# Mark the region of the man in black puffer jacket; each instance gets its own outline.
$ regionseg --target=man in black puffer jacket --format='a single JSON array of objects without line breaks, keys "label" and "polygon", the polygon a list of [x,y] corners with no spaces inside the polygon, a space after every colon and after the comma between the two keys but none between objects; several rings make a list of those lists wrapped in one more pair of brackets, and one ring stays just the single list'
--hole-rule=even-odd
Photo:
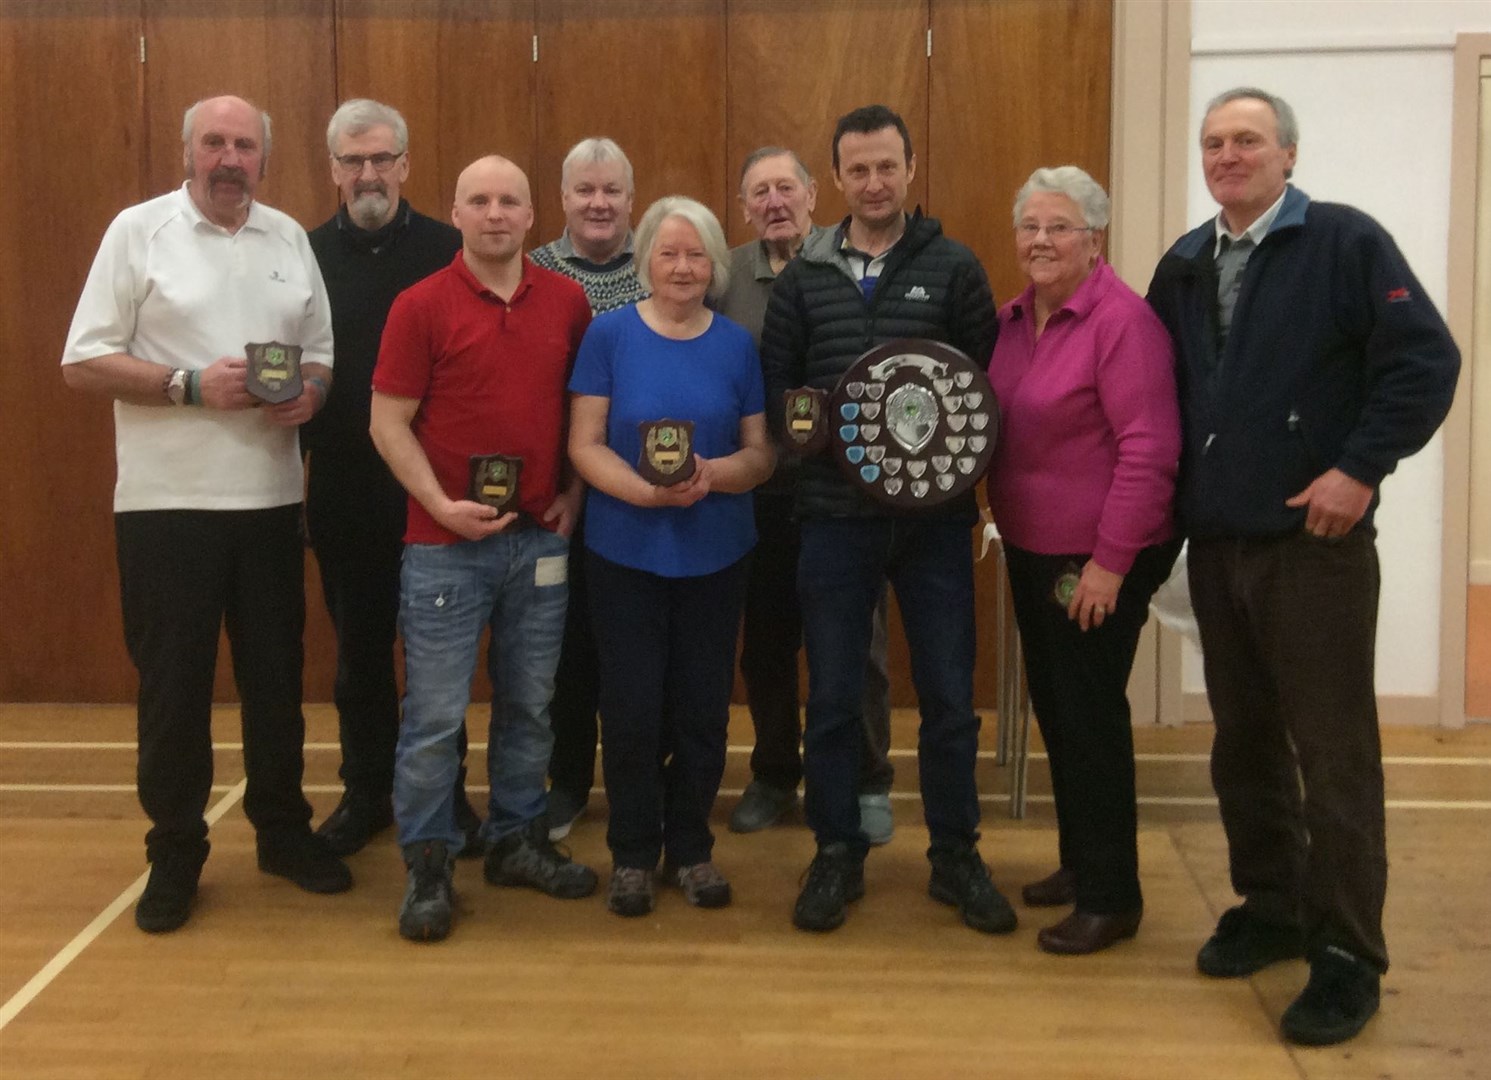
[{"label": "man in black puffer jacket", "polygon": [[[958,908],[966,924],[989,933],[1014,929],[1015,913],[994,887],[977,849],[979,808],[974,778],[979,722],[973,710],[974,594],[970,532],[978,517],[973,494],[918,513],[900,513],[869,499],[849,482],[826,455],[805,461],[796,502],[803,535],[798,575],[810,682],[804,741],[805,807],[819,847],[793,913],[798,928],[829,931],[843,923],[847,903],[863,895],[863,862],[869,845],[860,828],[857,773],[863,729],[860,713],[874,607],[887,578],[897,591],[922,717],[919,752],[921,788],[931,842],[931,895]],[[916,162],[902,117],[878,104],[855,110],[838,120],[833,145],[834,178],[851,211],[837,229],[811,238],[774,284],[761,337],[770,419],[781,437],[781,399],[785,390],[805,385],[829,391],[863,352],[896,338],[926,338],[948,343],[986,366],[998,329],[987,275],[969,249],[943,236],[939,222],[903,210]]]}]

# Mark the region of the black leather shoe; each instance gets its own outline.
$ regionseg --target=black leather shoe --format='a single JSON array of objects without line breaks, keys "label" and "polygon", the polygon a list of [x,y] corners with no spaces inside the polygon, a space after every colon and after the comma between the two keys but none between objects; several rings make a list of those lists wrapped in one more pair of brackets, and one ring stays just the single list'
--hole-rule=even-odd
[{"label": "black leather shoe", "polygon": [[307,832],[300,835],[276,836],[271,839],[260,839],[257,848],[258,865],[261,871],[286,878],[306,891],[319,894],[333,894],[347,891],[352,885],[352,876],[345,864],[329,850],[324,840]]},{"label": "black leather shoe", "polygon": [[318,828],[315,834],[323,840],[328,850],[336,856],[345,857],[357,853],[376,835],[389,827],[394,822],[391,800],[387,798],[369,800],[348,792],[333,811]]},{"label": "black leather shoe", "polygon": [[197,893],[199,878],[209,845],[203,841],[198,845],[179,850],[163,850],[153,853],[150,858],[151,868],[147,884],[135,909],[135,920],[138,928],[148,933],[167,933],[178,929],[187,922]]},{"label": "black leather shoe", "polygon": [[1047,877],[1024,886],[1021,892],[1023,904],[1028,907],[1051,907],[1071,905],[1075,902],[1075,875],[1067,868],[1060,868]]},{"label": "black leather shoe", "polygon": [[1110,915],[1096,914],[1074,911],[1059,923],[1039,930],[1037,937],[1038,947],[1046,952],[1064,955],[1085,955],[1104,950],[1119,941],[1131,938],[1135,935],[1142,919],[1142,911]]}]

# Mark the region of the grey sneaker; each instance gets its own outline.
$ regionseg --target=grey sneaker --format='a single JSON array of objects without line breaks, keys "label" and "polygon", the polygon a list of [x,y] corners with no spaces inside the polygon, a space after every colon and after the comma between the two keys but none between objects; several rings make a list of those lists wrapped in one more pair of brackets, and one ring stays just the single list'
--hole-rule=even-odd
[{"label": "grey sneaker", "polygon": [[683,891],[686,901],[693,906],[705,908],[721,908],[729,905],[732,900],[730,883],[711,861],[678,868],[670,872],[670,877]]},{"label": "grey sneaker", "polygon": [[595,891],[598,881],[597,875],[588,867],[572,861],[568,855],[558,850],[548,836],[548,828],[544,819],[535,819],[523,828],[496,841],[486,855],[483,870],[486,881],[494,885],[532,887],[559,899],[574,899],[589,896]]},{"label": "grey sneaker", "polygon": [[611,876],[608,891],[607,905],[609,910],[624,917],[641,916],[652,912],[654,900],[652,873],[645,869],[615,866]]},{"label": "grey sneaker", "polygon": [[549,791],[546,818],[549,840],[556,841],[566,838],[573,827],[584,814],[587,806],[587,799],[561,788],[555,787]]},{"label": "grey sneaker", "polygon": [[737,833],[750,833],[762,830],[776,823],[796,806],[797,796],[796,790],[784,790],[768,784],[758,779],[753,779],[744,790],[740,800],[729,819],[730,830]]},{"label": "grey sneaker", "polygon": [[403,938],[413,941],[439,941],[447,937],[451,931],[453,918],[453,860],[448,853],[445,842],[436,840],[408,846],[404,852],[407,874],[407,884],[399,916],[399,932]]},{"label": "grey sneaker", "polygon": [[860,828],[871,846],[883,846],[891,841],[894,831],[894,821],[889,794],[861,794],[859,798],[860,816]]}]

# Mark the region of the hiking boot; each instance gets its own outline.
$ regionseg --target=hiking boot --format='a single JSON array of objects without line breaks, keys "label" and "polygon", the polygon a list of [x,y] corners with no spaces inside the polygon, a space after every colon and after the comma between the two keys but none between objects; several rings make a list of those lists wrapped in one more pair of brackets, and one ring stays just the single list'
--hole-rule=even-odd
[{"label": "hiking boot", "polygon": [[1297,1044],[1312,1046],[1334,1045],[1354,1037],[1378,1010],[1380,998],[1380,975],[1357,957],[1335,946],[1328,946],[1311,961],[1309,980],[1303,992],[1285,1011],[1280,1022],[1284,1037]]},{"label": "hiking boot", "polygon": [[496,841],[486,856],[483,869],[486,881],[494,885],[536,888],[555,898],[574,899],[589,896],[595,891],[598,881],[597,875],[587,867],[572,861],[568,855],[558,850],[549,838],[546,821],[541,817]]},{"label": "hiking boot", "polygon": [[286,878],[304,890],[315,894],[334,894],[347,891],[352,885],[352,877],[348,868],[329,848],[325,840],[306,831],[302,834],[269,837],[259,836],[257,843],[257,861],[261,871]]},{"label": "hiking boot", "polygon": [[149,878],[135,909],[136,926],[146,933],[166,933],[178,929],[188,921],[192,904],[197,892],[199,878],[209,845],[203,840],[198,851],[161,850],[151,857]]},{"label": "hiking boot", "polygon": [[959,849],[934,851],[930,856],[932,867],[928,893],[936,900],[956,907],[965,924],[974,929],[987,933],[1009,933],[1016,929],[1017,921],[1016,914],[1007,900],[994,885],[987,867],[974,846]]},{"label": "hiking boot", "polygon": [[369,800],[348,790],[344,795],[338,805],[315,831],[330,852],[338,857],[346,857],[361,851],[374,836],[388,828],[393,822],[392,800],[387,797]]},{"label": "hiking boot", "polygon": [[821,846],[805,873],[805,880],[794,907],[793,922],[797,928],[813,931],[828,931],[838,928],[845,920],[847,904],[864,897],[863,863],[842,841]]},{"label": "hiking boot", "polygon": [[609,910],[623,917],[633,917],[645,915],[653,910],[654,900],[652,875],[650,871],[639,868],[614,866],[609,883],[607,905]]},{"label": "hiking boot", "polygon": [[750,833],[760,831],[773,825],[792,810],[797,801],[797,791],[778,788],[754,778],[746,787],[729,820],[729,830],[738,833]]},{"label": "hiking boot", "polygon": [[453,927],[453,860],[444,841],[433,840],[410,845],[404,849],[407,883],[399,915],[399,934],[407,940],[432,942],[445,939]]},{"label": "hiking boot", "polygon": [[1248,976],[1276,962],[1304,956],[1304,939],[1300,927],[1269,921],[1260,917],[1244,906],[1234,907],[1223,913],[1212,936],[1203,945],[1197,955],[1197,968],[1201,973],[1218,978],[1234,978]]},{"label": "hiking boot", "polygon": [[861,794],[858,798],[861,831],[871,846],[882,846],[890,843],[894,832],[894,820],[889,794],[878,794]]},{"label": "hiking boot", "polygon": [[549,791],[546,814],[548,837],[553,842],[567,837],[576,822],[584,815],[588,799],[562,788],[554,787]]},{"label": "hiking boot", "polygon": [[687,902],[693,906],[705,908],[721,908],[729,905],[732,899],[730,883],[711,861],[676,868],[668,873],[669,878],[682,889]]}]

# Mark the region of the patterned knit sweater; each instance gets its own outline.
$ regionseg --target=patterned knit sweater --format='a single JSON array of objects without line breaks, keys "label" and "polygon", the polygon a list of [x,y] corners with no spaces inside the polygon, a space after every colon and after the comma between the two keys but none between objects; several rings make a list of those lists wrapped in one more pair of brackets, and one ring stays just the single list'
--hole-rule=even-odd
[{"label": "patterned knit sweater", "polygon": [[581,285],[590,303],[593,313],[597,315],[645,299],[649,294],[642,287],[637,277],[634,261],[630,251],[604,265],[593,263],[576,254],[566,235],[531,251],[528,256],[535,264],[567,276]]}]

